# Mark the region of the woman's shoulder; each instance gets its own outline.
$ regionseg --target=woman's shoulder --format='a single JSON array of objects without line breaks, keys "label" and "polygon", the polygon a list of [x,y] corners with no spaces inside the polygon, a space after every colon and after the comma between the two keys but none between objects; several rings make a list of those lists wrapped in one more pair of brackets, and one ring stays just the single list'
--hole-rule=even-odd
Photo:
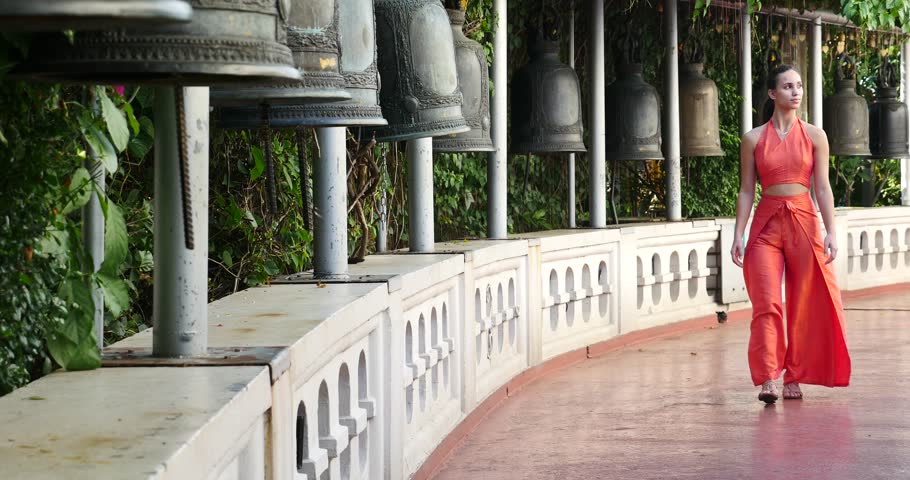
[{"label": "woman's shoulder", "polygon": [[753,147],[757,144],[761,136],[767,125],[767,123],[754,128],[742,135],[741,141],[745,144],[750,145]]},{"label": "woman's shoulder", "polygon": [[803,126],[806,133],[813,142],[813,143],[817,143],[823,139],[826,141],[827,137],[826,133],[823,129],[803,120],[802,122]]}]

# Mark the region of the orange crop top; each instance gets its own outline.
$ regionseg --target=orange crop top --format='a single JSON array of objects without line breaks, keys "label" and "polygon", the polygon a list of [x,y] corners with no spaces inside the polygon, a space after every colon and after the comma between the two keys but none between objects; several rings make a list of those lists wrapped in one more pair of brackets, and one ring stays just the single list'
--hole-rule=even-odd
[{"label": "orange crop top", "polygon": [[763,189],[780,184],[798,183],[810,188],[810,180],[814,167],[814,146],[803,125],[802,121],[797,117],[796,123],[782,141],[778,135],[771,120],[767,123],[754,150],[754,160],[760,183]]}]

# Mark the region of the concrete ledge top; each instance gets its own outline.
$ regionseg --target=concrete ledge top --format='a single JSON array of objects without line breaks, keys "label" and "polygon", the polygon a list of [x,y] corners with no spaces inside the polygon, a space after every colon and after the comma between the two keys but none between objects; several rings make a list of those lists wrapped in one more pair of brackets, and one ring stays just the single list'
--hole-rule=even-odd
[{"label": "concrete ledge top", "polygon": [[614,227],[602,229],[568,229],[539,232],[532,232],[513,235],[509,238],[529,240],[529,246],[539,246],[542,252],[581,247],[612,242],[618,242],[620,238],[620,229]]},{"label": "concrete ledge top", "polygon": [[270,406],[270,387],[268,367],[175,368],[150,367],[146,368],[106,368],[93,371],[54,373],[0,399],[0,462],[6,479],[59,479],[64,472],[66,479],[173,478],[177,475],[191,475],[182,478],[207,478],[218,465],[205,465],[193,451],[196,443],[203,444],[209,453],[208,458],[219,458]]},{"label": "concrete ledge top", "polygon": [[365,258],[363,262],[349,266],[349,273],[353,275],[397,275],[387,283],[389,293],[401,291],[401,296],[405,298],[430,286],[463,273],[465,260],[463,254],[429,253],[391,253],[371,255]]},{"label": "concrete ledge top", "polygon": [[459,240],[437,243],[435,247],[437,252],[444,253],[460,253],[465,255],[465,262],[472,263],[475,268],[502,260],[527,255],[528,245],[528,240],[513,238],[515,239],[485,239]]}]

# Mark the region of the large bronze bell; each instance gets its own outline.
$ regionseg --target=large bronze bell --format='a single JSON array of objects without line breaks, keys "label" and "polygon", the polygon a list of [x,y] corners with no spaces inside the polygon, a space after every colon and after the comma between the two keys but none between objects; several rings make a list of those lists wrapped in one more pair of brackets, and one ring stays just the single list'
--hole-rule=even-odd
[{"label": "large bronze bell", "polygon": [[463,133],[434,137],[433,142],[433,151],[448,152],[481,152],[494,150],[491,135],[489,82],[489,73],[485,51],[480,44],[466,37],[462,31],[465,21],[465,14],[462,10],[447,9],[454,38],[458,78],[464,101],[462,108],[464,116],[471,130]]},{"label": "large bronze bell", "polygon": [[510,150],[516,154],[539,153],[586,152],[583,140],[582,110],[579,83],[574,69],[561,62],[558,57],[559,49],[557,43],[543,38],[532,32],[529,39],[529,62],[515,73],[511,84],[512,130]]},{"label": "large bronze bell", "polygon": [[377,141],[395,141],[430,137],[465,132],[470,130],[462,113],[463,98],[459,87],[456,65],[454,41],[446,12],[439,0],[376,0],[376,13],[379,71],[381,78],[380,103],[384,117],[388,120],[388,127],[377,129]]},{"label": "large bronze bell", "polygon": [[894,65],[886,59],[880,68],[878,87],[876,97],[870,107],[870,150],[874,158],[910,158],[910,150],[908,150],[908,110],[907,105],[897,99],[898,95],[896,85],[898,81]]},{"label": "large bronze bell", "polygon": [[618,57],[617,79],[606,88],[606,119],[605,128],[606,134],[605,145],[607,158],[617,160],[662,160],[661,139],[660,99],[657,90],[643,80],[639,43],[630,30],[624,37]]},{"label": "large bronze bell", "polygon": [[191,0],[193,19],[188,23],[97,32],[76,32],[72,44],[64,34],[43,34],[33,40],[29,61],[19,65],[13,73],[20,76],[29,76],[55,81],[103,84],[175,84],[204,86],[240,82],[256,83],[301,80],[288,47],[283,44],[286,38],[289,0],[249,0],[241,1]]},{"label": "large bronze bell", "polygon": [[[328,103],[309,103],[298,105],[280,105],[270,107],[267,112],[268,124],[274,128],[294,128],[302,126],[324,127],[333,126],[381,126],[387,124],[378,103],[379,79],[376,59],[375,26],[372,0],[340,0],[338,4],[339,15],[340,71],[344,81],[345,91],[351,95],[351,100]],[[255,106],[218,108],[217,113],[218,125],[224,128],[253,128],[262,124],[261,109]]]},{"label": "large bronze bell", "polygon": [[58,31],[70,29],[75,30],[107,30],[120,27],[189,21],[192,16],[192,7],[184,0],[5,0],[0,3],[0,31]]},{"label": "large bronze bell", "polygon": [[714,81],[704,76],[704,51],[699,41],[691,41],[687,62],[679,65],[680,153],[684,157],[701,156],[723,156],[724,152],[720,145],[719,122],[719,102],[717,86]]},{"label": "large bronze bell", "polygon": [[237,87],[216,87],[211,90],[211,102],[213,106],[231,105],[238,106],[258,105],[264,103],[271,105],[283,105],[351,99],[351,95],[344,90],[344,80],[339,71],[339,19],[338,2],[334,0],[291,0],[287,34],[287,43],[293,54],[295,63],[301,74],[303,81],[276,85],[248,85]]},{"label": "large bronze bell", "polygon": [[869,145],[869,111],[865,99],[855,93],[855,63],[851,56],[844,54],[839,58],[835,74],[835,94],[823,100],[823,127],[827,134],[829,141],[831,155],[848,156],[871,156]]}]

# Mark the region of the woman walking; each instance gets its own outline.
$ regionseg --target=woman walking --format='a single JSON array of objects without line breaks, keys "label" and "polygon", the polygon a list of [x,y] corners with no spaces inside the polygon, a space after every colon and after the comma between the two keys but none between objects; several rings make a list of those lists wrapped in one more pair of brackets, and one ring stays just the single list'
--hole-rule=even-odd
[{"label": "woman walking", "polygon": [[[759,399],[771,404],[779,398],[774,382],[784,372],[783,399],[802,399],[799,383],[824,385],[831,387],[849,385],[851,366],[846,345],[841,297],[831,263],[838,253],[835,231],[833,197],[828,178],[829,148],[826,134],[822,129],[801,121],[797,115],[803,92],[801,76],[790,65],[782,65],[771,71],[767,81],[768,96],[763,116],[768,122],[743,135],[741,147],[741,185],[737,205],[734,242],[731,252],[734,263],[743,268],[746,286],[753,308],[748,356],[752,379],[756,386],[761,385]],[[754,203],[756,176],[762,187],[762,194],[744,250],[743,235]],[[822,241],[815,207],[809,194],[810,178],[814,175],[815,193],[827,233]],[[786,332],[782,304],[782,276],[786,283]]]}]

